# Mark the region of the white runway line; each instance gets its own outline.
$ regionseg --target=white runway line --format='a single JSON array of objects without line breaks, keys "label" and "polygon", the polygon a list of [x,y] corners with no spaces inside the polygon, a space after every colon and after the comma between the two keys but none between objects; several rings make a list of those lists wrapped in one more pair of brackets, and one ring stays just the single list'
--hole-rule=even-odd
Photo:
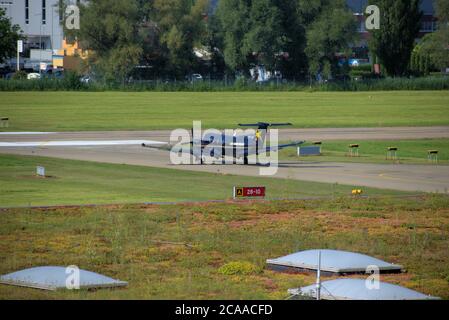
[{"label": "white runway line", "polygon": [[42,135],[55,134],[55,132],[0,132],[0,135]]},{"label": "white runway line", "polygon": [[78,146],[100,146],[123,145],[139,145],[143,144],[152,145],[163,145],[167,143],[157,141],[145,140],[113,140],[95,141],[91,141],[55,141],[21,142],[0,142],[0,147],[55,147]]}]

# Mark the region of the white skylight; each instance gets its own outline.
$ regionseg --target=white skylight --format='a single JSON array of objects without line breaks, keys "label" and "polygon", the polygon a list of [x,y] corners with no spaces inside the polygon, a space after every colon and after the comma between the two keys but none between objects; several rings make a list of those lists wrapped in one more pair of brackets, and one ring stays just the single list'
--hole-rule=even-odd
[{"label": "white skylight", "polygon": [[318,269],[318,262],[319,252],[321,251],[321,271],[335,273],[364,273],[370,265],[378,267],[381,272],[400,272],[402,268],[400,265],[391,264],[373,257],[362,254],[351,252],[325,249],[325,250],[310,250],[299,252],[275,259],[269,259],[265,262],[271,267],[282,269],[283,268],[296,268],[302,270],[308,270],[313,271]]},{"label": "white skylight", "polygon": [[[328,300],[434,300],[439,298],[429,296],[407,288],[383,282],[379,282],[379,289],[371,288],[366,285],[365,279],[338,279],[336,280],[326,281],[322,283],[320,293],[321,299]],[[292,295],[301,295],[306,297],[315,298],[317,288],[315,284],[309,286],[297,289],[290,289],[289,292]]]},{"label": "white skylight", "polygon": [[[74,275],[74,273],[67,272],[68,269],[64,267],[59,267],[50,266],[46,267],[39,267],[27,269],[1,276],[0,277],[0,283],[4,284],[48,290],[66,289],[69,277]],[[127,282],[116,280],[97,273],[79,269],[79,288],[84,289],[120,287],[127,286]]]}]

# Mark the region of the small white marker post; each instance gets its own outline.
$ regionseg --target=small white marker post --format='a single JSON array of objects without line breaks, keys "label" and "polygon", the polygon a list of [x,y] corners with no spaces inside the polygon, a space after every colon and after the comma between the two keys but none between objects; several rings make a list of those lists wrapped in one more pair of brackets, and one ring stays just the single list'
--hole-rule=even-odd
[{"label": "small white marker post", "polygon": [[320,280],[321,274],[321,251],[319,251],[318,264],[317,274],[316,285],[316,300],[320,300],[321,298],[320,292],[321,290],[321,278]]},{"label": "small white marker post", "polygon": [[23,51],[23,40],[18,40],[17,43],[17,71],[20,71],[20,53],[24,52]]},{"label": "small white marker post", "polygon": [[41,166],[37,166],[36,169],[36,174],[41,177],[46,177],[45,172],[45,168]]}]

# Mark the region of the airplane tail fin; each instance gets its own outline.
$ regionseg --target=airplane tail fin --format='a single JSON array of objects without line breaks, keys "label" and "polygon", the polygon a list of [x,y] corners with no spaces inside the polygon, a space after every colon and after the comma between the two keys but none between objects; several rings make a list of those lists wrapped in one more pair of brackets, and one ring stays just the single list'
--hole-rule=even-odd
[{"label": "airplane tail fin", "polygon": [[239,124],[240,127],[257,127],[256,136],[261,142],[264,142],[266,138],[267,132],[270,127],[290,126],[293,124],[291,123],[275,123],[257,122],[259,123],[249,124]]}]

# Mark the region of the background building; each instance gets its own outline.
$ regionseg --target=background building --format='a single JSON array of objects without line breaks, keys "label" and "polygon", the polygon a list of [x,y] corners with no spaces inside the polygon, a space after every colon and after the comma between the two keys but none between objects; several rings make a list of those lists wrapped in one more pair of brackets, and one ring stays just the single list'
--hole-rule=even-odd
[{"label": "background building", "polygon": [[[59,0],[0,0],[0,7],[6,11],[6,16],[10,18],[12,23],[19,25],[26,39],[24,42],[24,50],[21,61],[22,67],[31,68],[36,68],[42,63],[48,64],[52,63],[54,50],[61,49],[64,35],[62,26],[60,22],[63,16],[59,9]],[[16,59],[11,59],[10,64],[16,66]]]},{"label": "background building", "polygon": [[[36,70],[45,69],[50,65],[57,67],[63,67],[67,69],[74,69],[78,68],[81,58],[86,57],[86,52],[82,50],[77,42],[73,43],[67,43],[64,36],[63,23],[64,14],[59,6],[60,0],[0,0],[0,8],[3,8],[13,24],[19,25],[26,39],[24,42],[24,51],[21,56],[21,68],[27,68]],[[15,57],[10,59],[8,64],[15,69],[17,63]],[[79,4],[79,0],[66,0],[67,3]]]},{"label": "background building", "polygon": [[[419,37],[422,38],[426,34],[436,31],[437,25],[437,20],[435,16],[435,12],[433,4],[433,0],[421,0],[421,9],[423,12],[423,18],[421,22],[421,28]],[[364,12],[368,4],[368,0],[347,0],[347,3],[357,18],[359,25],[358,31],[361,35],[362,41],[365,40],[365,43],[369,36],[369,32],[365,28],[365,21]]]},{"label": "background building", "polygon": [[[358,22],[358,32],[360,36],[359,42],[354,44],[353,48],[354,54],[353,58],[357,59],[358,63],[366,63],[370,62],[370,59],[368,47],[368,42],[370,34],[365,27],[365,19],[364,14],[365,10],[368,5],[368,0],[347,0],[347,4],[351,9]],[[436,31],[437,25],[437,19],[435,16],[435,12],[433,4],[433,0],[421,0],[421,9],[423,12],[423,17],[421,23],[421,28],[418,40],[427,34]]]}]

